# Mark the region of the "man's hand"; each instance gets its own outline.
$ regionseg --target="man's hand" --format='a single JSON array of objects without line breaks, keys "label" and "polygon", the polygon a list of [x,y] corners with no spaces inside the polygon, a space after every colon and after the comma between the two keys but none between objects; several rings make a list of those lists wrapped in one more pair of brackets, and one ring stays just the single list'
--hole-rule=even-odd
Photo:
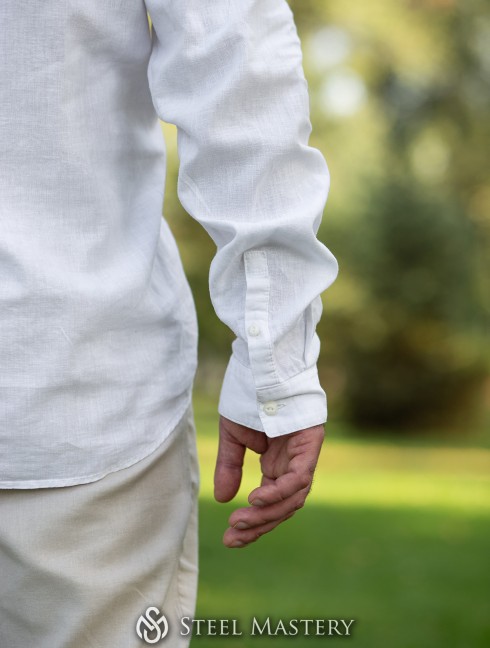
[{"label": "man's hand", "polygon": [[296,510],[302,508],[309,492],[325,434],[324,425],[319,425],[274,438],[267,437],[265,433],[238,424],[220,415],[219,424],[219,447],[214,479],[214,495],[217,502],[228,502],[235,496],[240,487],[245,450],[248,448],[261,455],[260,460],[262,475],[261,485],[252,491],[248,497],[250,506],[234,510],[229,519],[229,528],[224,532],[223,543],[228,547],[244,547],[292,516]]}]

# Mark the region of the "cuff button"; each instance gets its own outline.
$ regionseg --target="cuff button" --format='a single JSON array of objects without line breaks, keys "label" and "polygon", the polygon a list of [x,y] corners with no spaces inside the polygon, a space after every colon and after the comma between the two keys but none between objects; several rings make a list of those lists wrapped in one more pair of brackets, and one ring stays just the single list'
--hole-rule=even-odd
[{"label": "cuff button", "polygon": [[275,415],[277,412],[278,406],[277,408],[277,403],[274,401],[269,401],[265,403],[264,402],[263,409],[266,415]]}]

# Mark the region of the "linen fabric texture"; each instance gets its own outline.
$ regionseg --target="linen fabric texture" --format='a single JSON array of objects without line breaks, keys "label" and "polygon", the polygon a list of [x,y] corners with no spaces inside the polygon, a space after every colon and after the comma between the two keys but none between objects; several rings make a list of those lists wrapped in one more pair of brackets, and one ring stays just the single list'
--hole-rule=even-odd
[{"label": "linen fabric texture", "polygon": [[301,46],[290,7],[285,0],[80,0],[21,3],[2,0],[0,11],[0,319],[0,488],[28,489],[86,484],[144,459],[164,442],[189,405],[197,363],[198,328],[194,302],[174,237],[162,212],[167,153],[159,119],[177,125],[179,161],[178,195],[186,211],[204,227],[217,246],[209,273],[209,292],[217,315],[235,334],[218,404],[220,415],[275,437],[327,421],[327,402],[316,371],[321,342],[315,330],[322,312],[321,294],[336,279],[337,260],[317,236],[329,188],[329,172],[322,153],[310,145],[309,94],[303,69]]}]

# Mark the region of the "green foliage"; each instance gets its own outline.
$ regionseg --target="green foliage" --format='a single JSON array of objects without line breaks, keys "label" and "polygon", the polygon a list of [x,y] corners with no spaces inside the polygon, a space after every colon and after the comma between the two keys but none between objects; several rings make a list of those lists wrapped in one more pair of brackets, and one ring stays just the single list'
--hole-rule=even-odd
[{"label": "green foliage", "polygon": [[346,376],[345,396],[349,418],[362,425],[410,427],[415,424],[448,425],[464,415],[469,417],[481,395],[480,390],[487,368],[484,354],[484,313],[479,303],[476,267],[477,238],[474,226],[456,206],[429,196],[408,185],[387,183],[371,191],[355,230],[344,248],[348,253],[346,261],[361,294],[356,316],[351,316],[338,327],[337,335],[343,338]]},{"label": "green foliage", "polygon": [[[490,363],[488,338],[490,306],[490,184],[487,145],[490,133],[490,96],[487,73],[490,68],[489,21],[480,2],[387,2],[348,4],[333,0],[322,7],[314,3],[319,18],[328,26],[323,47],[335,47],[340,35],[345,50],[342,59],[323,67],[312,59],[311,85],[315,120],[332,174],[332,194],[320,234],[340,260],[340,277],[326,306],[321,328],[323,343],[322,366],[335,366],[342,377],[334,409],[342,404],[344,415],[361,427],[384,426],[393,432],[418,424],[444,427],[481,413]],[[356,75],[365,88],[365,98],[353,114],[335,112],[336,100],[320,90],[338,75]],[[314,26],[303,38],[308,53],[309,38],[315,38]],[[312,50],[313,58],[323,56],[317,44]]]}]

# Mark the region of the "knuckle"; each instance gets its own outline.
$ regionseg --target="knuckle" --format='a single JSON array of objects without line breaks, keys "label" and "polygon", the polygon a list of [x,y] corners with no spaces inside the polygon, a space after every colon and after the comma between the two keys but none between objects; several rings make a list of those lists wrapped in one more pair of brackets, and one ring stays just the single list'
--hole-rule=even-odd
[{"label": "knuckle", "polygon": [[304,507],[305,501],[302,497],[301,499],[297,500],[296,501],[294,507],[295,511],[296,511]]},{"label": "knuckle", "polygon": [[309,487],[311,483],[311,475],[307,474],[300,476],[300,485],[301,489],[304,489]]}]

